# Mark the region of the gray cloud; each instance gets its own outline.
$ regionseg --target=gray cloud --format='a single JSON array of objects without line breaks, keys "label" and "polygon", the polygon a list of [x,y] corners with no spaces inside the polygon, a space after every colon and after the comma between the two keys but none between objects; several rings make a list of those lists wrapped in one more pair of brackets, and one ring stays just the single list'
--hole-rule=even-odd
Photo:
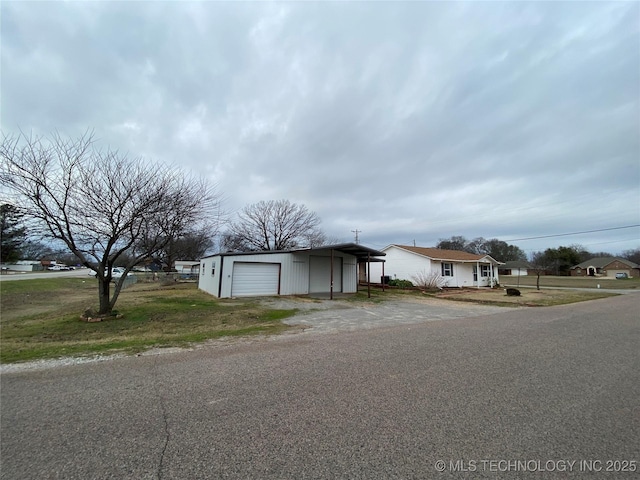
[{"label": "gray cloud", "polygon": [[[317,211],[329,235],[351,241],[353,228],[362,230],[361,240],[373,246],[413,241],[426,246],[453,235],[517,238],[640,224],[640,59],[637,3],[506,2],[502,3],[279,3],[15,2],[2,2],[2,129],[76,134],[92,127],[103,141],[130,153],[177,164],[211,178],[227,196],[230,210],[264,199],[287,198]],[[638,246],[638,228],[597,235],[554,238],[518,244],[528,250],[573,243],[591,244],[591,249],[617,251]]]}]

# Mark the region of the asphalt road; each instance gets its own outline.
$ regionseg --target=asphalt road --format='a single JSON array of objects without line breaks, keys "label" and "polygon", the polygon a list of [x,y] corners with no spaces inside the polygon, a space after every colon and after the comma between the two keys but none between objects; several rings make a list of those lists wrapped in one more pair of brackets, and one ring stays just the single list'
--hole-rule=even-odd
[{"label": "asphalt road", "polygon": [[67,277],[81,277],[83,278],[88,276],[93,272],[86,268],[79,268],[79,269],[67,271],[48,271],[26,272],[6,272],[0,275],[0,282],[5,281],[27,280],[32,279],[54,278]]},{"label": "asphalt road", "polygon": [[223,478],[289,479],[480,478],[638,478],[640,441],[640,373],[638,295],[627,295],[559,307],[519,309],[486,315],[330,334],[299,335],[216,344],[186,352],[123,358],[107,361],[0,375],[1,479],[190,479]]}]

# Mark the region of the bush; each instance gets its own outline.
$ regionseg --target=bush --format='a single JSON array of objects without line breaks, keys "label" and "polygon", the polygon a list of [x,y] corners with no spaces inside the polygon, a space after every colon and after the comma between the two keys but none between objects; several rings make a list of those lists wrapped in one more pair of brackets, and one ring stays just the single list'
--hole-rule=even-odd
[{"label": "bush", "polygon": [[398,279],[393,279],[389,281],[388,285],[390,286],[397,287],[403,289],[410,288],[414,286],[412,282],[408,280]]},{"label": "bush", "polygon": [[441,275],[436,272],[429,272],[423,271],[418,273],[412,277],[416,285],[421,288],[427,290],[440,290],[445,284],[445,280]]}]

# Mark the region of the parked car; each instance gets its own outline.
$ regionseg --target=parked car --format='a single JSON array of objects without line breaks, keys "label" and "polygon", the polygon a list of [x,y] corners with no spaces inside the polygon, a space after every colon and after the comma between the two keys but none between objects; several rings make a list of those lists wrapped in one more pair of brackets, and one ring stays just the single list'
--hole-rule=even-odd
[{"label": "parked car", "polygon": [[623,272],[618,272],[620,273],[616,273],[615,278],[618,279],[626,279],[628,278],[628,274]]},{"label": "parked car", "polygon": [[[113,279],[117,279],[122,277],[123,276],[125,272],[125,268],[123,267],[114,267],[111,271],[112,277]],[[87,275],[97,277],[97,273],[95,273],[92,269]],[[106,272],[105,270],[105,274],[106,276]]]}]

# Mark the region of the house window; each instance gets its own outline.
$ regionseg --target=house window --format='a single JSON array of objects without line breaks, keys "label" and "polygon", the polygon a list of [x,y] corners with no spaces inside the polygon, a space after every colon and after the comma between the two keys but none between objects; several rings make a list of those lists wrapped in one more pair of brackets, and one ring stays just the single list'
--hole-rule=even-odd
[{"label": "house window", "polygon": [[441,266],[442,276],[445,277],[453,277],[453,264],[451,263],[442,263]]},{"label": "house window", "polygon": [[489,265],[481,265],[481,276],[484,277],[490,277],[491,275],[491,266]]},{"label": "house window", "polygon": [[211,275],[214,276],[215,274],[215,262],[216,261],[212,262],[212,266]]}]

